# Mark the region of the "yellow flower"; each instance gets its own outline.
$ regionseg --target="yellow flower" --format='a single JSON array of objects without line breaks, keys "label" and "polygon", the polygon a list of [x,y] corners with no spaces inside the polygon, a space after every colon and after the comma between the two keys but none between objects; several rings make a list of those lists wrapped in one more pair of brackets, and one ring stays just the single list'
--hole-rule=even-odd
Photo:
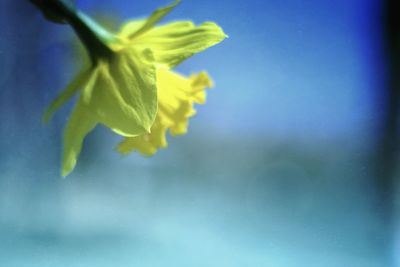
[{"label": "yellow flower", "polygon": [[[187,118],[193,114],[192,102],[202,102],[204,95],[203,89],[211,83],[204,73],[189,79],[184,78],[174,73],[170,69],[194,54],[220,42],[225,38],[225,34],[216,24],[209,22],[196,26],[191,21],[181,21],[159,26],[154,26],[177,5],[179,0],[169,6],[156,10],[147,20],[133,21],[126,23],[117,34],[111,34],[85,15],[64,5],[57,6],[57,14],[66,13],[64,20],[71,24],[84,44],[91,58],[91,66],[81,71],[58,97],[51,104],[44,116],[44,120],[48,121],[56,110],[79,91],[79,97],[65,129],[62,175],[67,176],[75,166],[85,137],[99,123],[109,128],[121,136],[128,137],[127,141],[120,145],[120,152],[126,152],[138,146],[127,146],[134,140],[160,139],[155,147],[165,146],[165,131],[169,128],[172,134],[180,134],[186,131]],[[143,150],[137,149],[143,153],[150,154]]]}]

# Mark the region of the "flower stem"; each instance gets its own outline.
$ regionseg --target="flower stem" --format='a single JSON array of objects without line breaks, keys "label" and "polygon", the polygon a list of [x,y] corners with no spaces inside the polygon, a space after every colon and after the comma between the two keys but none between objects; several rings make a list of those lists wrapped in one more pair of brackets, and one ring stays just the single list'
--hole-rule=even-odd
[{"label": "flower stem", "polygon": [[37,6],[42,9],[44,13],[51,13],[61,17],[65,21],[70,24],[86,48],[93,64],[97,63],[98,59],[111,56],[113,52],[110,45],[118,42],[118,39],[112,34],[85,14],[74,7],[68,2],[64,0],[30,0]]}]

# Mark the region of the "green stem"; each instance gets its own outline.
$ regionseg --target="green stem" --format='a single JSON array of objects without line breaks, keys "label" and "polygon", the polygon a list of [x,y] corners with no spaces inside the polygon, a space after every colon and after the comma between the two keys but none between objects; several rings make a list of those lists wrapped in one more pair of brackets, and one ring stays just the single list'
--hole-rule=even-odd
[{"label": "green stem", "polygon": [[69,3],[64,0],[42,0],[38,2],[38,0],[30,0],[33,2],[45,12],[51,12],[62,17],[63,20],[70,24],[86,48],[93,64],[96,64],[99,58],[109,57],[114,53],[108,45],[119,41],[117,38],[85,14],[74,7]]}]

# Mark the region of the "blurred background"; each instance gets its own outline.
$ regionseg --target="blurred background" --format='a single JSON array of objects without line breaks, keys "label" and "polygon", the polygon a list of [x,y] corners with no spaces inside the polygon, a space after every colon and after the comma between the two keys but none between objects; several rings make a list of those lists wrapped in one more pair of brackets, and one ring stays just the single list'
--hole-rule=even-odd
[{"label": "blurred background", "polygon": [[[78,70],[79,62],[73,47],[74,34],[68,26],[49,23],[29,1],[1,0],[0,8],[0,265],[10,267],[76,266],[89,267],[117,266],[164,267],[168,266],[269,267],[367,267],[400,266],[397,193],[398,167],[399,41],[399,8],[396,1],[361,0],[311,1],[296,0],[276,1],[255,0],[243,1],[184,0],[164,21],[190,19],[197,23],[215,20],[230,37],[220,44],[188,60],[177,69],[184,74],[207,70],[216,83],[215,89],[209,91],[207,105],[197,107],[198,113],[191,121],[188,135],[169,139],[169,147],[148,159],[134,153],[124,158],[112,150],[120,139],[101,125],[86,138],[77,169],[64,180],[60,175],[62,131],[74,101],[60,110],[48,126],[41,124],[41,117],[46,107]],[[130,18],[147,16],[156,8],[172,1],[76,0],[77,6],[92,16],[105,16],[119,24]]]}]

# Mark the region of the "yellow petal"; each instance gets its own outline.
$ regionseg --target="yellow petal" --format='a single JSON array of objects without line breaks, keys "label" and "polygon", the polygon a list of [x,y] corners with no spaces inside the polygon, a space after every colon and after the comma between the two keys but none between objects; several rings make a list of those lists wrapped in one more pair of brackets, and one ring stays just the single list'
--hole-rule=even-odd
[{"label": "yellow petal", "polygon": [[121,31],[122,35],[127,37],[130,39],[132,39],[144,33],[153,27],[157,23],[161,20],[170,12],[180,3],[180,0],[176,0],[176,1],[168,6],[161,8],[160,8],[153,12],[151,16],[145,20],[143,21],[133,21],[129,22],[122,26]]},{"label": "yellow petal", "polygon": [[90,76],[83,89],[80,97],[66,127],[64,137],[64,155],[62,171],[63,176],[68,175],[74,168],[82,146],[83,141],[86,135],[94,128],[97,123],[102,123],[119,134],[125,136],[137,136],[149,132],[154,121],[157,111],[157,97],[155,67],[154,66],[151,51],[144,51],[140,53],[132,49],[121,51],[117,57],[104,61],[100,61],[95,68],[91,70]]},{"label": "yellow petal", "polygon": [[124,51],[120,51],[121,55],[113,58],[109,61],[100,62],[97,67],[98,74],[96,80],[97,81],[83,90],[83,99],[90,107],[91,112],[96,116],[97,120],[117,133],[124,136],[135,136],[150,131],[150,128],[154,121],[157,110],[157,94],[155,68],[150,51],[144,51],[140,53],[132,49]]},{"label": "yellow petal", "polygon": [[50,105],[44,114],[42,119],[44,123],[48,123],[51,119],[52,118],[54,113],[80,89],[83,88],[89,79],[91,74],[91,69],[86,69],[88,70],[81,71],[67,86],[62,92]]},{"label": "yellow petal", "polygon": [[193,101],[196,103],[200,104],[204,104],[206,100],[206,93],[204,89],[205,88],[210,88],[214,87],[213,81],[211,79],[206,72],[200,72],[199,74],[195,75],[191,75],[190,80],[191,80],[192,88],[192,93]]},{"label": "yellow petal", "polygon": [[132,20],[127,22],[121,27],[119,32],[118,35],[122,37],[129,38],[129,36],[141,29],[146,22],[146,19],[140,19],[136,20]]},{"label": "yellow petal", "polygon": [[74,168],[81,150],[82,144],[85,137],[96,125],[96,119],[91,115],[86,106],[82,105],[77,105],[73,111],[70,117],[67,125],[64,132],[64,150],[62,168],[62,176],[64,177],[68,175]]},{"label": "yellow petal", "polygon": [[126,138],[117,146],[116,150],[120,153],[125,155],[134,151],[137,151],[143,155],[148,156],[152,155],[156,152],[158,148],[163,148],[167,146],[166,135],[167,128],[158,121],[156,120],[152,128],[151,133],[135,137]]},{"label": "yellow petal", "polygon": [[154,54],[156,62],[172,67],[176,66],[184,60],[201,51],[222,41],[226,36],[222,29],[217,24],[210,22],[206,22],[198,26],[194,25],[191,21],[180,21],[178,22],[170,23],[163,26],[153,28],[139,36],[131,39],[132,45],[145,48],[150,48]]}]

